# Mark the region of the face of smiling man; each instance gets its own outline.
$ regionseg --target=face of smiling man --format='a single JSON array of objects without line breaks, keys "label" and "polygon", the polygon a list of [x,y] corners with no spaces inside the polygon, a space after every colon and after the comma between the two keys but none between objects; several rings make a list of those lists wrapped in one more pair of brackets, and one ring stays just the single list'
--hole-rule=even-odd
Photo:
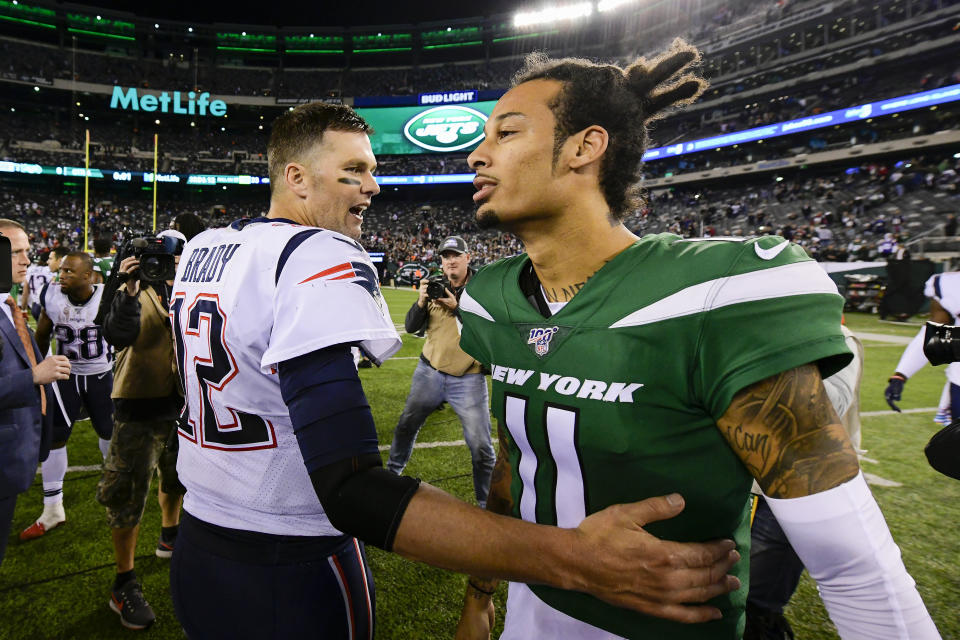
[{"label": "face of smiling man", "polygon": [[314,146],[302,161],[289,163],[284,174],[289,187],[298,197],[298,216],[296,221],[334,231],[355,239],[360,237],[364,211],[370,206],[372,197],[380,191],[373,174],[376,168],[376,162],[367,134],[329,130],[324,132],[322,142]]}]

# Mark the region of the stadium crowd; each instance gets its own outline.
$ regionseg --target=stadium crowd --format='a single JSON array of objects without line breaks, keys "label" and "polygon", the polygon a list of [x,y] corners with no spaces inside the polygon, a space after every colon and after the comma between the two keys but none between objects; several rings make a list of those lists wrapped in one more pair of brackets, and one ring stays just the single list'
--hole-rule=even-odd
[{"label": "stadium crowd", "polygon": [[[944,226],[946,236],[956,232],[955,214],[960,208],[960,160],[946,154],[887,162],[869,161],[842,171],[833,169],[757,179],[744,186],[694,186],[652,190],[645,205],[626,219],[628,228],[641,235],[667,231],[687,237],[781,235],[803,246],[814,259],[829,261],[875,260],[885,258],[916,234]],[[482,264],[523,251],[515,236],[476,228],[472,205],[464,199],[416,202],[377,198],[365,214],[363,242],[369,251],[384,251],[387,263],[399,267],[408,262],[437,263],[437,245],[446,237],[457,234],[468,238],[474,263]],[[5,191],[0,197],[0,216],[17,220],[27,227],[35,252],[59,246],[76,247],[82,244],[82,199],[33,191]],[[109,234],[117,247],[132,238],[152,233],[151,201],[119,199],[91,205],[89,237]],[[223,226],[236,219],[260,216],[266,212],[266,202],[228,197],[225,204],[200,204],[163,198],[158,205],[158,228],[165,228],[181,213],[195,213],[211,226]]]}]

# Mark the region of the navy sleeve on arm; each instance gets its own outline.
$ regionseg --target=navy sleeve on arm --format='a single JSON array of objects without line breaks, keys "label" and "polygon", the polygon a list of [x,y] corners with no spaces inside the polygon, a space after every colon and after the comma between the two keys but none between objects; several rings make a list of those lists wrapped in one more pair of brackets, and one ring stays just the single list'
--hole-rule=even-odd
[{"label": "navy sleeve on arm", "polygon": [[308,472],[312,472],[319,468],[341,459],[371,453],[378,453],[378,441],[374,421],[355,366],[349,345],[339,344],[279,363],[278,370],[282,397],[288,408],[294,429]]},{"label": "navy sleeve on arm", "polygon": [[302,455],[318,498],[330,522],[341,531],[389,551],[407,506],[419,487],[419,479],[395,475],[382,467],[375,427],[348,345],[339,344],[279,363],[278,370],[282,396],[287,406]]}]

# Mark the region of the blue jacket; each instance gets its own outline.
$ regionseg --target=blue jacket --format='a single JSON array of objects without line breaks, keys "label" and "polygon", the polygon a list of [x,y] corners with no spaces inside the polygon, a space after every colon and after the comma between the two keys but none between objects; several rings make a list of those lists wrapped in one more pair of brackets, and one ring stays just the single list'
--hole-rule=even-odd
[{"label": "blue jacket", "polygon": [[[34,480],[38,463],[47,457],[52,434],[52,417],[56,402],[51,385],[45,385],[47,401],[47,417],[42,417],[40,394],[33,382],[31,367],[25,351],[14,326],[4,312],[0,310],[0,393],[0,499],[26,491]],[[43,359],[31,333],[31,342],[38,362]]]}]

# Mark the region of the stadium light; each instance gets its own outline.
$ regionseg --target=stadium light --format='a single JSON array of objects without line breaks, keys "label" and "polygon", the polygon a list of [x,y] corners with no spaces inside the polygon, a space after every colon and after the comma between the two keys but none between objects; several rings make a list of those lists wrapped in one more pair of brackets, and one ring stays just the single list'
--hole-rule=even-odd
[{"label": "stadium light", "polygon": [[636,0],[602,0],[597,3],[597,11],[601,13],[611,11],[619,8],[622,6],[629,4],[633,4]]},{"label": "stadium light", "polygon": [[570,20],[590,16],[593,11],[593,4],[587,1],[575,4],[562,6],[549,6],[537,11],[515,13],[513,24],[518,28],[566,20]]}]

